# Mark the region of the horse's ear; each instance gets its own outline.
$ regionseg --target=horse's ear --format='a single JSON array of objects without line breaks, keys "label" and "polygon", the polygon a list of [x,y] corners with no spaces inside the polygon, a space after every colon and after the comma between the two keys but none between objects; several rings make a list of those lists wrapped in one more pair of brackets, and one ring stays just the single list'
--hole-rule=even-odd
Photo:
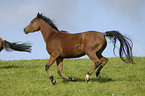
[{"label": "horse's ear", "polygon": [[41,15],[38,11],[37,18],[40,18]]}]

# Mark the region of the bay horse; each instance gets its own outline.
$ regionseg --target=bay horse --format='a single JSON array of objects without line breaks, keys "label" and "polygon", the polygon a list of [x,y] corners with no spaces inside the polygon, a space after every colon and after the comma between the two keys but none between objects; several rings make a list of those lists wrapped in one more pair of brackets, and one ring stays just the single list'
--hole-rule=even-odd
[{"label": "bay horse", "polygon": [[[68,58],[73,58],[80,57],[86,55],[94,62],[94,66],[93,67],[86,75],[85,79],[88,83],[89,79],[89,76],[93,73],[95,69],[97,69],[96,73],[96,77],[99,79],[101,78],[100,76],[100,72],[104,65],[107,63],[108,59],[102,56],[102,52],[103,52],[107,45],[107,42],[105,37],[110,37],[108,38],[112,39],[114,45],[114,49],[116,47],[115,45],[117,41],[117,39],[120,43],[119,55],[121,59],[125,62],[133,63],[132,50],[132,41],[128,38],[124,36],[120,33],[117,31],[108,31],[104,33],[99,32],[95,31],[89,31],[81,33],[71,34],[63,31],[59,31],[55,24],[48,18],[38,13],[36,17],[32,20],[28,26],[24,28],[24,31],[26,34],[31,33],[37,31],[41,31],[42,34],[45,42],[46,44],[46,48],[48,52],[50,55],[50,57],[47,64],[46,63],[45,70],[47,71],[50,81],[51,79],[52,84],[55,84],[56,82],[53,77],[49,70],[50,66],[56,61],[58,68],[58,74],[63,78],[69,81],[75,81],[75,79],[74,78],[70,78],[66,76],[62,73],[63,65],[63,59]],[[126,58],[123,57],[125,56]]]},{"label": "bay horse", "polygon": [[19,44],[15,42],[12,43],[2,39],[1,37],[0,39],[0,52],[4,49],[6,49],[6,51],[13,51],[11,50],[16,51],[29,52],[31,52],[31,46],[29,44],[25,43]]}]

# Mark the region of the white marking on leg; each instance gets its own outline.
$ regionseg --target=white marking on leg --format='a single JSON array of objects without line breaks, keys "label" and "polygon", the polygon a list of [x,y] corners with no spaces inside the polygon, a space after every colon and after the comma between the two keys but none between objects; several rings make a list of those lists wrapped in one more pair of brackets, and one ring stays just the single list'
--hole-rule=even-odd
[{"label": "white marking on leg", "polygon": [[89,79],[89,75],[87,73],[85,79],[86,80],[88,81]]}]

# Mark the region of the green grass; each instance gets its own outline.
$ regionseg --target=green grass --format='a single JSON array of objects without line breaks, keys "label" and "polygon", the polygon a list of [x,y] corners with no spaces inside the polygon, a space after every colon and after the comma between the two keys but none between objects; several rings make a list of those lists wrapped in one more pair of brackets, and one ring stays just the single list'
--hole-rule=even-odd
[{"label": "green grass", "polygon": [[90,81],[87,83],[85,80],[86,73],[94,66],[92,61],[89,59],[72,59],[64,60],[63,73],[67,76],[71,77],[75,77],[77,81],[75,82],[69,82],[61,78],[57,73],[57,67],[55,62],[50,68],[50,70],[54,77],[57,83],[57,85],[52,85],[49,79],[44,67],[46,64],[48,60],[31,60],[9,61],[0,61],[0,96],[114,96],[127,96],[145,96],[145,57],[135,57],[134,59],[136,63],[137,64],[131,64],[122,62],[119,58],[109,58],[109,61],[102,70],[101,73],[102,78],[99,82],[95,76],[95,71],[90,77]]}]

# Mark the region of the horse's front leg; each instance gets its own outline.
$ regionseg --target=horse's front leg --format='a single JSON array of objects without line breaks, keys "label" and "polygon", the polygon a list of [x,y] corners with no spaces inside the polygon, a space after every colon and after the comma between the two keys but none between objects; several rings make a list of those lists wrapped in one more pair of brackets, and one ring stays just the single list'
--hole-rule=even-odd
[{"label": "horse's front leg", "polygon": [[54,86],[55,83],[56,85],[56,82],[53,77],[49,70],[49,67],[53,64],[57,57],[58,56],[55,56],[51,55],[49,60],[45,67],[46,72],[47,71],[49,78]]},{"label": "horse's front leg", "polygon": [[57,58],[56,62],[57,62],[58,69],[58,73],[60,76],[68,81],[75,81],[75,79],[74,78],[70,78],[66,76],[62,73],[63,65],[63,58]]}]

